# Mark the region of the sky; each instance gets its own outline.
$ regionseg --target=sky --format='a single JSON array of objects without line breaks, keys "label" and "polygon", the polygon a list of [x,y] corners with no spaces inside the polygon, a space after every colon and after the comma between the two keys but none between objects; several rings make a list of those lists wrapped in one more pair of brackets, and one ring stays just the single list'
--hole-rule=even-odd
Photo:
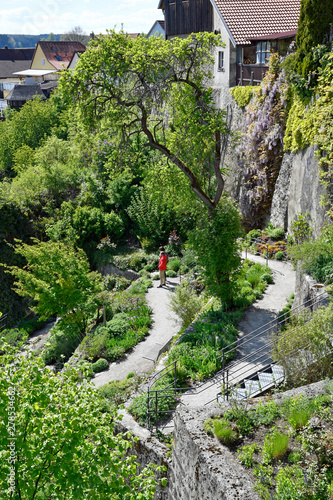
[{"label": "sky", "polygon": [[147,33],[157,19],[163,19],[162,11],[157,9],[160,0],[14,0],[7,2],[1,2],[6,8],[0,7],[0,25],[1,34],[31,34],[35,35],[53,32],[55,34],[68,32],[76,26],[80,26],[86,34],[95,33],[105,33],[107,29],[120,29],[122,24],[127,33],[138,33],[143,32]]}]

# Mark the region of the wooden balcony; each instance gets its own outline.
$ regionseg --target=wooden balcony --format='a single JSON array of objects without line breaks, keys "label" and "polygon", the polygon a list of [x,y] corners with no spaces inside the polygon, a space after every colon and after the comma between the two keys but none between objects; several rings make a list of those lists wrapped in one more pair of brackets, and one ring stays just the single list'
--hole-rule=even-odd
[{"label": "wooden balcony", "polygon": [[242,86],[253,85],[260,85],[260,84],[268,70],[268,66],[264,65],[252,64],[237,63],[236,66],[236,85]]}]

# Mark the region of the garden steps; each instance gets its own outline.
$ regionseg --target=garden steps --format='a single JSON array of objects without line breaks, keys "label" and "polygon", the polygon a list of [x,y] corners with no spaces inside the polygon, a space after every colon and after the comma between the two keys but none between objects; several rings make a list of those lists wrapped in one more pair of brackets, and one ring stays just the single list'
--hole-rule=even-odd
[{"label": "garden steps", "polygon": [[[252,373],[245,378],[236,382],[229,379],[229,384],[230,388],[227,396],[220,393],[217,396],[217,401],[221,402],[229,398],[241,400],[242,399],[255,397],[263,393],[284,381],[284,371],[281,366],[274,364],[269,364],[258,369],[258,367],[252,367]],[[253,372],[254,368],[257,371]]]}]

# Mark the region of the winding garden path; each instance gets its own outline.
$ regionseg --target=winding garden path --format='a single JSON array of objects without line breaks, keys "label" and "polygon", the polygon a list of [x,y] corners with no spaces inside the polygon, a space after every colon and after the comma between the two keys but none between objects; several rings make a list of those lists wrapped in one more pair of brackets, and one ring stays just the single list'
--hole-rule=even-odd
[{"label": "winding garden path", "polygon": [[161,349],[179,332],[179,322],[177,325],[177,316],[168,308],[171,293],[179,283],[179,277],[176,278],[168,278],[166,287],[158,288],[159,281],[153,281],[153,287],[148,289],[147,300],[148,304],[153,310],[152,316],[153,324],[146,339],[138,344],[132,349],[120,360],[110,364],[108,369],[99,373],[94,377],[93,382],[97,387],[103,385],[112,380],[123,380],[131,372],[135,372],[140,374],[149,372],[153,370]]},{"label": "winding garden path", "polygon": [[[262,298],[250,306],[246,311],[239,325],[238,350],[237,356],[239,360],[246,355],[249,361],[249,355],[261,348],[263,348],[268,340],[267,333],[263,327],[263,334],[260,333],[260,329],[276,318],[278,312],[282,310],[291,294],[295,291],[295,286],[296,274],[290,263],[273,260],[269,260],[268,264],[273,274],[274,283],[268,286]],[[183,394],[181,400],[182,404],[190,406],[202,406],[214,400],[218,392],[220,392],[222,384],[222,375],[218,374],[205,382],[200,384]],[[265,259],[248,254],[247,256],[250,260],[264,264],[266,263]],[[242,344],[246,338],[246,343]]]}]

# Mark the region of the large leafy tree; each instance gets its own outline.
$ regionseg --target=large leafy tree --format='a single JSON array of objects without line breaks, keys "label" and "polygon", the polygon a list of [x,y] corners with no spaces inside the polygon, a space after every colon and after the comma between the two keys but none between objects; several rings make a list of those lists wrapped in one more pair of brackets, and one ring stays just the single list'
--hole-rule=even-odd
[{"label": "large leafy tree", "polygon": [[134,135],[143,135],[146,139],[143,145],[159,152],[185,175],[192,190],[207,207],[214,210],[219,202],[224,186],[223,172],[221,170],[221,153],[223,138],[227,131],[224,111],[215,108],[213,90],[207,85],[211,76],[210,71],[213,49],[222,44],[220,37],[210,33],[199,33],[184,39],[176,38],[171,41],[156,37],[146,38],[141,36],[134,39],[122,32],[110,31],[107,36],[96,38],[81,57],[74,72],[65,72],[60,81],[60,90],[73,104],[78,106],[82,115],[89,126],[94,126],[96,120],[107,117],[108,123],[115,136],[121,135],[123,144]]},{"label": "large leafy tree", "polygon": [[[1,497],[16,500],[48,499],[52,500],[100,500],[104,499],[127,500],[149,500],[153,498],[156,484],[153,469],[147,468],[140,472],[135,456],[126,454],[133,443],[128,437],[114,433],[116,415],[113,410],[106,411],[105,401],[93,387],[84,382],[78,383],[76,370],[68,368],[56,375],[43,366],[41,359],[32,356],[22,357],[13,354],[1,355],[0,388],[0,480]],[[2,350],[8,351],[9,346],[1,346]]]},{"label": "large leafy tree", "polygon": [[34,245],[30,245],[20,242],[16,244],[15,252],[25,258],[27,263],[25,267],[8,266],[8,271],[17,279],[14,283],[16,291],[19,295],[33,299],[32,309],[45,318],[55,315],[63,317],[70,315],[74,316],[76,321],[80,319],[84,322],[86,315],[90,310],[100,289],[100,281],[97,273],[90,272],[89,263],[83,250],[74,248],[61,242],[50,242],[38,242]]}]

